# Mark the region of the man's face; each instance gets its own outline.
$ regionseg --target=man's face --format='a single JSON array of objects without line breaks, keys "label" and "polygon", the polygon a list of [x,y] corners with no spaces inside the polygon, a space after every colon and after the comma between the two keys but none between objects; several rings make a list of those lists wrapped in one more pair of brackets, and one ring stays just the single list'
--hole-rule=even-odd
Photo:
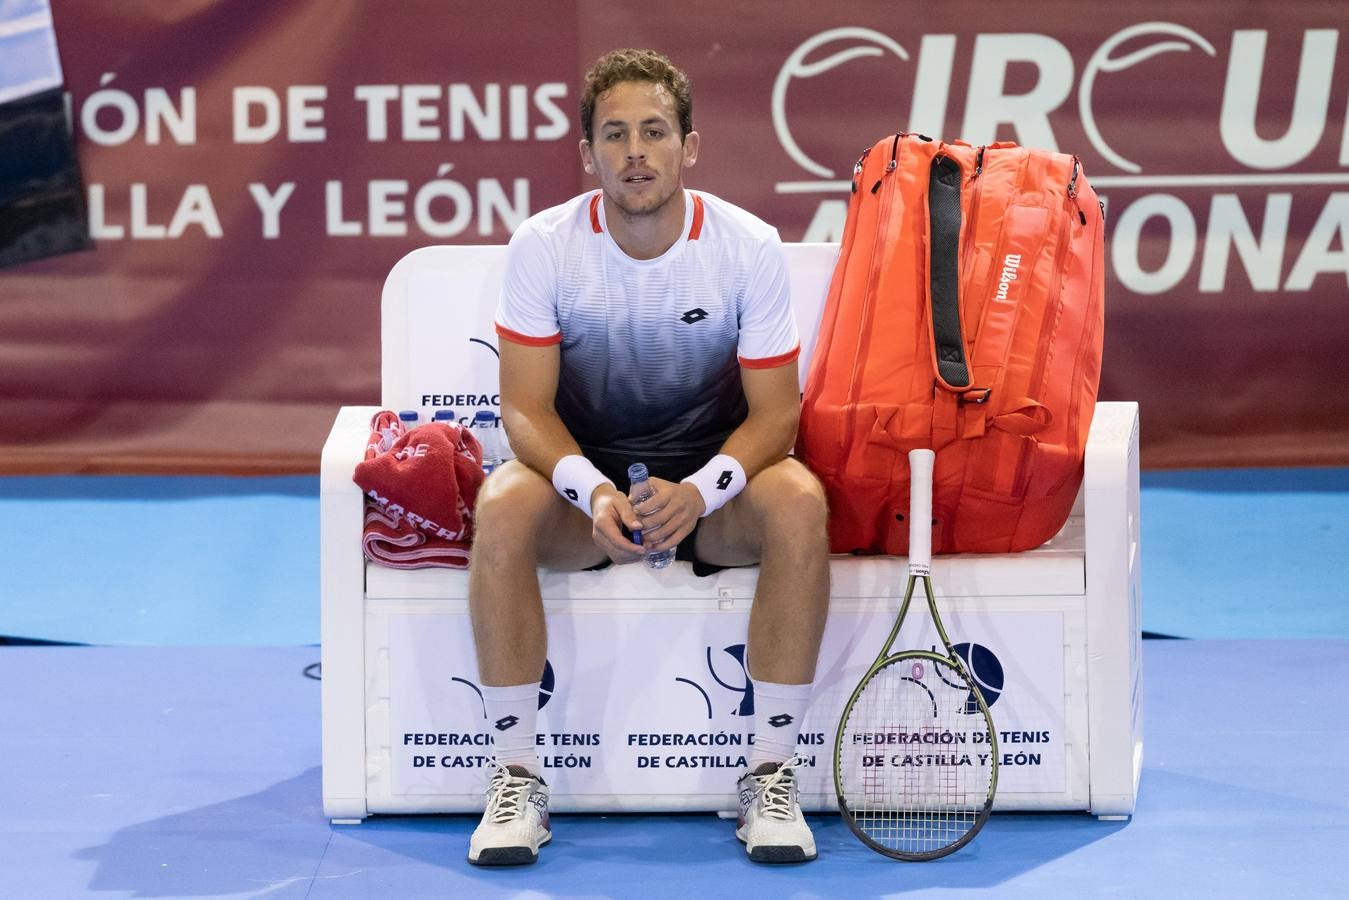
[{"label": "man's face", "polygon": [[629,216],[649,215],[662,209],[682,187],[682,169],[696,162],[698,136],[695,131],[681,138],[674,98],[664,86],[649,82],[620,82],[596,98],[593,119],[593,141],[581,141],[581,154],[587,170],[599,176],[601,186],[607,198]]}]

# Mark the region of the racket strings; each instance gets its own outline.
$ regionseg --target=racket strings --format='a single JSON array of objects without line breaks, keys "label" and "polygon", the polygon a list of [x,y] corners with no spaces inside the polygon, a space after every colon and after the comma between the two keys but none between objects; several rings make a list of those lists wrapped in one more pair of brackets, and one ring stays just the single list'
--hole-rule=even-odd
[{"label": "racket strings", "polygon": [[926,658],[902,657],[874,674],[860,693],[845,724],[840,770],[844,796],[855,827],[882,848],[906,855],[937,855],[977,828],[990,798],[993,759],[987,737],[988,723],[976,703],[973,716],[966,711],[970,688],[960,673],[951,665]]}]

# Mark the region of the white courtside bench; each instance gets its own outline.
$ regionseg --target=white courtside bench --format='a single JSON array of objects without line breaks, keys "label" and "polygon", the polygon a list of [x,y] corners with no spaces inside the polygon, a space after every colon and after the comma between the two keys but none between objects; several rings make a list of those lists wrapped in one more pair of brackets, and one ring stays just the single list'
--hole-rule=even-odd
[{"label": "white courtside bench", "polygon": [[[1039,549],[1021,554],[939,556],[933,566],[934,583],[953,642],[983,645],[999,662],[1002,690],[988,700],[1000,736],[998,810],[1075,810],[1113,818],[1133,814],[1142,759],[1138,426],[1137,403],[1097,403],[1086,454],[1084,486],[1063,532]],[[550,642],[540,710],[540,749],[555,811],[734,810],[734,784],[747,756],[752,700],[743,663],[746,626],[758,568],[735,569],[698,579],[685,562],[658,573],[636,564],[595,572],[540,572]],[[321,471],[323,809],[336,822],[356,822],[375,813],[480,812],[490,747],[468,617],[466,572],[440,569],[394,570],[365,562],[360,549],[363,497],[350,477],[365,448],[373,407],[344,407],[323,449]],[[491,325],[506,255],[504,246],[423,248],[401,259],[386,280],[382,302],[382,405],[393,410],[452,408],[462,422],[497,403],[496,335]],[[806,810],[833,809],[832,743],[842,705],[883,642],[902,594],[907,564],[900,558],[839,556],[831,559],[831,606],[810,709],[802,725],[801,801]],[[799,244],[786,247],[806,371],[838,246]],[[936,642],[918,606],[899,641],[905,646]]]}]

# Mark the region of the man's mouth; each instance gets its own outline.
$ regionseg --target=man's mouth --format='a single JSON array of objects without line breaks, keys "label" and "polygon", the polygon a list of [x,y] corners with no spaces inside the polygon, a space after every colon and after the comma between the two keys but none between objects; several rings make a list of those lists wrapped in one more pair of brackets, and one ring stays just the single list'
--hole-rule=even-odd
[{"label": "man's mouth", "polygon": [[634,184],[651,182],[655,180],[655,176],[647,173],[634,173],[623,178],[624,183]]}]

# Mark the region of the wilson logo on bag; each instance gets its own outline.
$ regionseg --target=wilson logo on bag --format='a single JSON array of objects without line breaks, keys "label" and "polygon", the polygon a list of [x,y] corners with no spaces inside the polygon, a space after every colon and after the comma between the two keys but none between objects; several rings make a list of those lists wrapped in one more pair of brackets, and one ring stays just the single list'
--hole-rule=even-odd
[{"label": "wilson logo on bag", "polygon": [[933,547],[935,552],[1014,552],[1038,546],[1062,528],[1081,484],[1083,455],[1099,383],[1103,333],[1103,213],[1076,157],[999,143],[979,147],[903,133],[883,138],[856,163],[844,235],[805,388],[797,453],[823,481],[829,496],[832,551],[907,554],[908,450],[927,447],[936,451]]}]

